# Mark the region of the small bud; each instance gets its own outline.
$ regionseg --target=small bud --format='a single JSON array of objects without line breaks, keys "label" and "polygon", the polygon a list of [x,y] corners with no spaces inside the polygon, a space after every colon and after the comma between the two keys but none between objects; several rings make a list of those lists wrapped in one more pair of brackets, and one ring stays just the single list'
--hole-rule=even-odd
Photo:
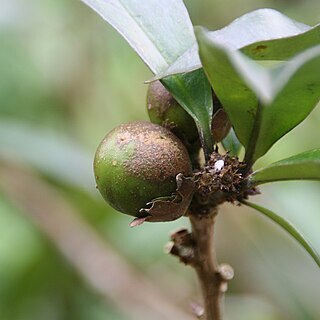
[{"label": "small bud", "polygon": [[230,130],[231,126],[231,121],[230,123],[227,113],[223,110],[225,109],[220,108],[213,116],[211,125],[212,131],[212,135],[216,143],[222,141],[227,135]]}]

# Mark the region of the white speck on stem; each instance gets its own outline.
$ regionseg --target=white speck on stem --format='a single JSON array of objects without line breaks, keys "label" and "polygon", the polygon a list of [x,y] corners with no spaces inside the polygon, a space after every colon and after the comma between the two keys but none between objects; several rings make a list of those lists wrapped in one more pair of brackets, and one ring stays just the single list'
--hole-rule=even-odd
[{"label": "white speck on stem", "polygon": [[224,166],[224,162],[223,160],[219,160],[215,162],[214,167],[215,172],[217,172],[221,171]]}]

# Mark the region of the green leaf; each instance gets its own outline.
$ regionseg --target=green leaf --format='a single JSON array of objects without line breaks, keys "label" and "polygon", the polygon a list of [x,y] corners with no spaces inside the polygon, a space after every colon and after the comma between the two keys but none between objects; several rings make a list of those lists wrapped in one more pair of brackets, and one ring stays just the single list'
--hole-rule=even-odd
[{"label": "green leaf", "polygon": [[207,159],[208,159],[213,150],[213,143],[211,132],[211,122],[213,110],[212,94],[210,85],[202,69],[197,70],[187,74],[181,74],[172,76],[162,80],[163,83],[173,95],[175,98],[195,120],[199,133],[202,145],[204,148],[204,152]]},{"label": "green leaf", "polygon": [[[248,13],[232,22],[231,24],[219,30],[207,33],[208,37],[215,42],[233,50],[238,49],[253,59],[260,60],[284,60],[292,57],[301,51],[313,47],[319,43],[320,31],[320,25],[311,28],[311,27],[293,20],[275,10],[269,9],[261,9]],[[223,93],[230,99],[231,108],[228,113],[233,115],[234,121],[240,122],[236,129],[239,140],[249,148],[249,141],[252,142],[251,136],[257,108],[258,104],[255,94],[253,94],[245,83],[241,83],[241,79],[235,74],[232,85],[236,89],[243,90],[243,97],[240,97],[236,94],[232,96],[228,97],[229,88],[228,84],[223,81],[219,80],[218,84],[223,89]],[[192,44],[189,49],[185,52],[164,72],[156,76],[155,79],[159,79],[174,74],[193,71],[201,67],[201,63],[199,58],[197,44]],[[250,156],[254,158],[253,161],[268,151],[272,144],[293,127],[291,122],[285,130],[281,131],[275,129],[275,135],[269,139],[264,140],[266,144],[260,148],[262,150],[250,150]],[[273,94],[264,90],[260,90],[262,95],[268,100]],[[256,79],[257,75],[253,72],[252,79],[252,85],[256,86]],[[242,107],[238,100],[242,98],[244,102]],[[242,108],[241,112],[237,112],[238,106]],[[295,125],[301,121],[298,118]],[[268,130],[265,130],[264,134],[268,134]],[[289,103],[288,109],[292,107]],[[257,70],[261,67],[257,65]],[[264,76],[262,71],[260,76]],[[307,115],[309,110],[303,115]],[[260,85],[264,86],[263,81]],[[268,75],[265,80],[268,81]],[[252,148],[256,147],[255,143]],[[273,116],[273,112],[269,113]]]},{"label": "green leaf", "polygon": [[[271,9],[258,9],[242,16],[235,20],[227,26],[219,30],[209,32],[208,36],[217,43],[232,49],[238,49],[249,57],[256,60],[287,60],[302,51],[319,44],[320,30],[320,25],[312,27],[295,21],[275,10]],[[192,71],[201,68],[201,64],[198,53],[197,45],[193,44],[166,70],[155,77],[158,79],[174,74]]]},{"label": "green leaf", "polygon": [[[305,51],[288,61],[269,68],[264,67],[246,56],[237,50],[231,50],[219,44],[211,39],[207,31],[197,27],[196,32],[199,45],[199,51],[201,60],[210,82],[218,97],[228,114],[237,135],[253,162],[267,152],[273,144],[302,121],[303,121],[316,105],[320,97],[320,46],[314,47]],[[256,144],[251,144],[254,139]]]},{"label": "green leaf", "polygon": [[235,134],[235,133],[232,127],[227,135],[221,142],[223,146],[226,151],[229,151],[230,155],[234,156],[238,156],[242,146]]},{"label": "green leaf", "polygon": [[[245,54],[255,60],[286,60],[303,51],[319,44],[320,30],[320,25],[316,25],[308,30],[300,32],[296,35],[290,36],[285,36],[282,38],[261,41],[253,43],[241,48],[241,52]],[[293,20],[291,20],[292,23],[297,23]]]},{"label": "green leaf", "polygon": [[[149,67],[153,73],[158,74],[164,71],[184,53],[190,47],[196,43],[192,24],[188,15],[186,8],[181,0],[165,0],[161,1],[155,0],[142,1],[138,0],[110,0],[106,1],[96,0],[82,0],[91,7],[116,29],[127,41]],[[168,78],[162,81],[163,83],[187,112],[193,117],[197,125],[204,149],[206,153],[211,152],[213,143],[211,138],[211,134],[209,120],[212,116],[212,106],[211,87],[202,71],[196,71],[195,73],[184,75],[179,75]]]},{"label": "green leaf", "polygon": [[310,151],[304,152],[285,159],[281,160],[261,169],[254,172],[250,177],[250,183],[254,185],[259,185],[265,183],[277,181],[294,180],[304,179],[305,180],[320,180],[320,149],[316,149]]},{"label": "green leaf", "polygon": [[265,208],[253,203],[247,201],[243,201],[244,204],[260,212],[270,219],[274,221],[276,223],[286,231],[302,245],[303,247],[310,255],[320,268],[320,257],[318,253],[317,252],[303,235],[288,221],[282,217],[271,211]]},{"label": "green leaf", "polygon": [[231,63],[227,54],[221,46],[217,45],[211,45],[211,40],[207,38],[208,34],[202,29],[197,28],[196,33],[198,37],[200,58],[201,57],[204,69],[215,92],[227,113],[238,137],[242,144],[246,147],[248,144],[256,110],[257,100],[254,94],[247,86],[241,78]]},{"label": "green leaf", "polygon": [[264,40],[278,39],[286,37],[295,36],[298,34],[305,32],[312,28],[309,26],[291,19],[287,16],[275,10],[267,8],[263,8],[248,13],[238,18],[227,26],[219,30],[209,33],[212,39],[233,49],[238,49],[252,43]]},{"label": "green leaf", "polygon": [[174,1],[168,0],[159,1],[155,0],[142,1],[138,0],[81,0],[100,15],[120,33],[154,73],[158,73],[164,71],[171,64],[195,42],[193,27],[186,9],[182,1],[178,0]]}]

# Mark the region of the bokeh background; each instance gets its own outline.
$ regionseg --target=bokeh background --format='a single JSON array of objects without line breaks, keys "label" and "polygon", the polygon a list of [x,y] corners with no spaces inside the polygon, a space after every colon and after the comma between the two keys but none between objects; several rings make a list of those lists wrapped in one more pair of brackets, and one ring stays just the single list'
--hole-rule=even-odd
[{"label": "bokeh background", "polygon": [[[189,302],[201,300],[194,272],[163,251],[170,231],[189,225],[184,217],[175,222],[162,224],[146,224],[138,228],[129,229],[130,217],[117,213],[103,202],[95,188],[92,170],[92,161],[96,146],[108,131],[123,122],[148,118],[145,107],[146,81],[152,74],[121,37],[96,14],[79,1],[51,0],[0,0],[0,320],[89,320],[174,319],[192,319],[189,314]],[[218,219],[216,237],[219,261],[231,263],[235,270],[235,279],[231,281],[226,299],[226,319],[266,320],[291,319],[320,319],[320,273],[318,267],[297,243],[271,222],[250,209],[225,205]],[[320,182],[282,182],[262,187],[263,195],[253,199],[291,219],[320,252]],[[193,23],[204,25],[213,30],[224,26],[240,15],[257,8],[272,7],[299,21],[312,25],[320,22],[320,2],[316,0],[258,0],[225,1],[213,0],[185,0]],[[258,167],[291,155],[320,146],[320,106],[306,120],[279,142],[255,165]]]}]

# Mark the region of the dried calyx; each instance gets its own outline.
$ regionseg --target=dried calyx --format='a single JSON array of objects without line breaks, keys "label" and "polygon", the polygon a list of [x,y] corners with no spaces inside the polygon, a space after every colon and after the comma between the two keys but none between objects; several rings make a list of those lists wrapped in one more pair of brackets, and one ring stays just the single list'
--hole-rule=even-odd
[{"label": "dried calyx", "polygon": [[196,210],[206,211],[226,201],[234,203],[246,198],[250,195],[258,194],[259,190],[256,188],[249,188],[248,185],[246,176],[242,173],[246,166],[246,162],[241,162],[237,157],[231,156],[227,153],[222,155],[217,152],[212,152],[210,159],[203,168],[194,173],[194,178],[196,189],[194,199],[191,206],[191,210],[196,207]]}]

